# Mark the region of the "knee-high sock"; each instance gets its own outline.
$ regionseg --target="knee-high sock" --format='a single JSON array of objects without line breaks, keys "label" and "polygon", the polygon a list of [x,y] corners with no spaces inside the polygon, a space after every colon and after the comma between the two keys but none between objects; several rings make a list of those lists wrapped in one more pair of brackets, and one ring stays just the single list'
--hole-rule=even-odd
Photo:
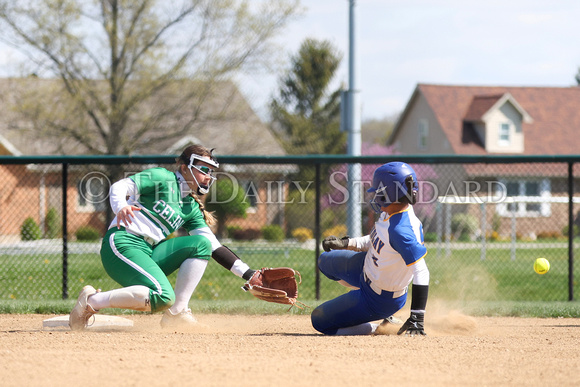
[{"label": "knee-high sock", "polygon": [[149,295],[150,291],[148,287],[140,285],[135,285],[127,287],[104,292],[99,292],[89,297],[88,302],[93,309],[98,310],[105,308],[117,308],[130,309],[140,311],[151,311],[151,307]]},{"label": "knee-high sock", "polygon": [[340,335],[348,336],[355,335],[369,335],[375,332],[379,324],[373,323],[363,323],[355,326],[343,328],[339,328],[336,334],[337,336]]},{"label": "knee-high sock", "polygon": [[185,260],[180,267],[177,276],[175,288],[175,303],[168,309],[174,314],[180,313],[182,311],[187,308],[192,295],[200,281],[208,264],[208,260],[191,258]]}]

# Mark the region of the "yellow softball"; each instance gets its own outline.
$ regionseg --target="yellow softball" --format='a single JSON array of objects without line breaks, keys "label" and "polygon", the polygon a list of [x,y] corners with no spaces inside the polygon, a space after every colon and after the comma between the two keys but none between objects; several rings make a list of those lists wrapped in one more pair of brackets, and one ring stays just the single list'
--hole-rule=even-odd
[{"label": "yellow softball", "polygon": [[534,263],[534,271],[538,274],[542,275],[547,273],[548,272],[550,268],[550,264],[548,260],[544,258],[537,258]]}]

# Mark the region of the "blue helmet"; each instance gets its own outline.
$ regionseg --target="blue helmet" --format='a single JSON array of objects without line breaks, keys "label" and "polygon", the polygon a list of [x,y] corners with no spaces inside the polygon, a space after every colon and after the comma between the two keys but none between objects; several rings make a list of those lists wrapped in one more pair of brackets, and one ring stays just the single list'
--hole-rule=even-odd
[{"label": "blue helmet", "polygon": [[415,204],[418,193],[418,183],[415,171],[411,166],[403,162],[391,162],[381,166],[374,171],[372,185],[366,192],[375,193],[374,197],[370,201],[371,206],[376,213],[381,213],[381,207],[385,207],[389,204],[406,200],[411,204]]}]

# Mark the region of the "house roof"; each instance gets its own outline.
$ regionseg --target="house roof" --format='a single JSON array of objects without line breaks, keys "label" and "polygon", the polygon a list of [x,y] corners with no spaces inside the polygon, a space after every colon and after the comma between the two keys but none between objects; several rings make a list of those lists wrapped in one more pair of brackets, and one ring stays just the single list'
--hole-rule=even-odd
[{"label": "house roof", "polygon": [[502,95],[475,95],[469,108],[464,118],[465,121],[470,122],[481,122],[485,121],[488,115],[508,102],[521,114],[522,120],[528,123],[532,123],[534,121],[530,116],[513,97],[510,93],[505,93]]},{"label": "house roof", "polygon": [[[183,106],[183,111],[177,111],[163,122],[160,127],[150,131],[139,140],[147,145],[138,153],[145,154],[179,154],[183,148],[191,143],[199,143],[209,148],[216,148],[216,155],[285,155],[284,150],[268,127],[257,116],[234,83],[226,81],[218,83],[201,106]],[[72,138],[59,138],[42,136],[19,111],[19,98],[24,94],[34,95],[27,90],[43,90],[47,100],[56,100],[50,96],[50,90],[58,90],[59,80],[32,78],[5,78],[0,80],[0,103],[3,113],[0,117],[0,144],[4,153],[30,155],[64,155],[87,154],[87,150]],[[186,126],[189,114],[196,114],[199,118],[183,136],[176,138],[164,138],[162,133],[173,125],[180,127]],[[163,98],[178,100],[179,86]],[[132,141],[131,136],[136,130],[130,129],[121,140]],[[156,109],[156,101],[152,101],[143,109],[152,110]],[[138,112],[132,119],[136,122],[147,116]]]},{"label": "house roof", "polygon": [[496,95],[489,95],[473,96],[471,103],[465,116],[465,121],[473,121],[477,122],[482,120],[484,115],[502,98],[502,94]]},{"label": "house roof", "polygon": [[524,136],[524,155],[553,154],[577,154],[579,150],[576,141],[572,141],[580,125],[580,87],[520,87],[498,86],[462,86],[419,84],[416,88],[393,132],[390,142],[395,139],[406,116],[419,95],[424,97],[447,138],[453,154],[464,155],[483,155],[487,153],[482,143],[478,140],[466,121],[479,119],[502,98],[508,94],[531,119],[526,119],[525,113],[522,125]]}]

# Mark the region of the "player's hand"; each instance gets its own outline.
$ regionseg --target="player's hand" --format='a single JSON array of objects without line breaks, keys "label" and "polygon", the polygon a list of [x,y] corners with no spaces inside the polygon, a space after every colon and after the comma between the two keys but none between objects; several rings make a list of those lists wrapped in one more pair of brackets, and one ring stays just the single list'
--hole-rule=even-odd
[{"label": "player's hand", "polygon": [[350,237],[346,236],[340,239],[338,237],[334,236],[329,236],[322,241],[322,246],[324,250],[324,251],[328,252],[332,250],[347,249],[348,245],[349,238]]},{"label": "player's hand", "polygon": [[421,335],[425,336],[426,334],[424,330],[424,313],[411,312],[411,315],[399,330],[397,334],[400,335],[404,333],[407,335],[413,336],[417,335]]},{"label": "player's hand", "polygon": [[140,208],[139,208],[135,206],[130,205],[123,207],[117,214],[117,228],[119,228],[123,225],[127,225],[126,226],[130,225],[135,217],[135,215],[133,211],[140,211]]}]

